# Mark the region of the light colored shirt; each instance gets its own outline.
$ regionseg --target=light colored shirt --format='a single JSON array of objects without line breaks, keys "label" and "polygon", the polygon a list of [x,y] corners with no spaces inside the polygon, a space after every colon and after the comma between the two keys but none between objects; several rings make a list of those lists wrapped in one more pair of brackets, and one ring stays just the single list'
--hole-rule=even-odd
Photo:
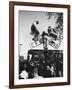
[{"label": "light colored shirt", "polygon": [[23,78],[26,79],[28,79],[28,72],[24,70],[25,71],[21,71],[23,72],[19,75]]}]

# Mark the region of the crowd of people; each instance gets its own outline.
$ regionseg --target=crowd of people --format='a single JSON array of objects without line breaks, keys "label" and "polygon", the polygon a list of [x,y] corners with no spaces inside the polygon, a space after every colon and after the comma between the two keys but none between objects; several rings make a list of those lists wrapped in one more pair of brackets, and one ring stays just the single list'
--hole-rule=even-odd
[{"label": "crowd of people", "polygon": [[46,52],[45,53],[43,49],[43,51],[36,50],[38,51],[32,51],[28,52],[28,56],[27,60],[24,60],[23,56],[20,56],[19,61],[19,79],[29,79],[38,78],[42,78],[57,77],[62,77],[63,75],[63,54],[62,50],[49,50]]}]

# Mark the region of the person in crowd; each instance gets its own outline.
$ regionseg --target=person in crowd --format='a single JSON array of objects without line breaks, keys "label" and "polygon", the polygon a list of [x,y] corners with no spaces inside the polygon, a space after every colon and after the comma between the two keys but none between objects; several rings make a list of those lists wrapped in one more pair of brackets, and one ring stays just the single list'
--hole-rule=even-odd
[{"label": "person in crowd", "polygon": [[54,77],[56,76],[56,71],[55,73],[56,70],[54,69],[56,69],[54,64],[52,64],[51,67],[50,71],[51,69],[51,76]]},{"label": "person in crowd", "polygon": [[21,78],[24,79],[28,79],[28,72],[25,70],[23,70],[20,75]]},{"label": "person in crowd", "polygon": [[27,68],[27,63],[28,62],[24,61],[23,68],[22,72],[19,74],[20,78],[27,79],[28,79],[28,75]]},{"label": "person in crowd", "polygon": [[43,78],[43,76],[39,76],[38,73],[38,68],[36,66],[34,69],[34,79],[38,79]]},{"label": "person in crowd", "polygon": [[22,72],[24,64],[24,60],[21,60],[21,58],[19,58],[19,74]]}]

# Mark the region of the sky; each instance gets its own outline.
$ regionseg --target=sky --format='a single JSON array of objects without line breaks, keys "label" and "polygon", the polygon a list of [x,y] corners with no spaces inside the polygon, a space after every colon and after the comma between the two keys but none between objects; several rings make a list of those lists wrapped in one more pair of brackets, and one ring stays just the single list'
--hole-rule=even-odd
[{"label": "sky", "polygon": [[[33,36],[30,34],[31,30],[31,26],[34,21],[39,21],[39,23],[38,27],[37,27],[40,33],[42,33],[42,31],[43,31],[47,32],[48,26],[52,26],[54,29],[55,25],[55,21],[56,21],[53,16],[52,18],[48,20],[48,18],[46,14],[46,12],[34,11],[26,11],[22,10],[24,11],[20,10],[18,16],[19,14],[18,18],[19,17],[18,21],[19,20],[18,26],[19,30],[19,34],[17,35],[19,35],[18,40],[19,40],[18,44],[19,44],[23,44],[21,46],[19,45],[20,53],[20,55],[24,56],[25,60],[27,57],[28,50],[29,50],[32,48],[30,47],[32,40]],[[33,49],[43,49],[43,45],[40,45],[34,48]],[[55,49],[53,47],[49,46],[48,45],[48,49]]]}]

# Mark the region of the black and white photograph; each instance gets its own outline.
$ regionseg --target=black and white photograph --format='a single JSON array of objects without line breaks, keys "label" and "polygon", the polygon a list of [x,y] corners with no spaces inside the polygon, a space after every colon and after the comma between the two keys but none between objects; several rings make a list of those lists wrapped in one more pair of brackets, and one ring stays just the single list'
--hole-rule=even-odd
[{"label": "black and white photograph", "polygon": [[18,12],[19,14],[19,34],[18,32],[19,38],[18,46],[19,48],[19,79],[35,79],[46,78],[63,77],[63,13],[53,12],[48,12],[32,11],[22,11],[22,10]]},{"label": "black and white photograph", "polygon": [[10,2],[10,24],[10,54],[9,71],[9,75],[10,81],[9,79],[10,88],[36,87],[49,86],[68,85],[70,84],[70,16],[70,6],[68,5],[51,4],[47,4],[22,2]]}]

